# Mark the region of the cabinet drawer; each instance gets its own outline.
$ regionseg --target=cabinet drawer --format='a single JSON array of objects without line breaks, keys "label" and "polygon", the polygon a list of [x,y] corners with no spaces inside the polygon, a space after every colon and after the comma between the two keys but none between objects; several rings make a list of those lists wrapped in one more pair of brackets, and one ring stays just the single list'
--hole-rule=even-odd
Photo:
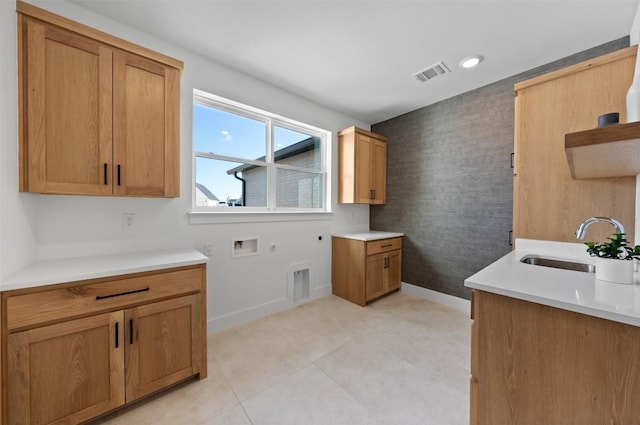
[{"label": "cabinet drawer", "polygon": [[99,283],[80,284],[75,286],[53,287],[45,291],[13,296],[9,295],[6,300],[7,314],[7,328],[11,330],[68,319],[74,317],[121,309],[183,294],[199,292],[204,278],[204,268],[194,268],[159,272],[132,277],[108,280],[101,279]]},{"label": "cabinet drawer", "polygon": [[366,254],[369,255],[400,249],[402,248],[402,237],[397,238],[385,239],[367,242]]}]

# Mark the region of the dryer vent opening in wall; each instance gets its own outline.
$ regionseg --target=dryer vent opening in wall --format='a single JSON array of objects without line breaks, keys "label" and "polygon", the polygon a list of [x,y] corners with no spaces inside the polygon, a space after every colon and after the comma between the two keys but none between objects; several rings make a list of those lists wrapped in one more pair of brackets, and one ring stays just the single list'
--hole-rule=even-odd
[{"label": "dryer vent opening in wall", "polygon": [[303,299],[309,299],[309,269],[304,269],[302,270],[298,270],[294,272],[294,278],[293,299],[294,303],[299,301]]},{"label": "dryer vent opening in wall", "polygon": [[295,303],[309,299],[310,295],[310,271],[309,262],[304,262],[302,263],[292,264],[288,270],[288,298]]}]

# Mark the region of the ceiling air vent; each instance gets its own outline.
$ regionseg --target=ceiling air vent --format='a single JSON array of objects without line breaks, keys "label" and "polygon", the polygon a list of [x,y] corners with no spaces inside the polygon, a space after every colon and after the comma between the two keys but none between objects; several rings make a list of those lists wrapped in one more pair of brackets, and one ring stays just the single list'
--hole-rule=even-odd
[{"label": "ceiling air vent", "polygon": [[444,64],[445,63],[441,61],[431,66],[418,72],[412,75],[414,78],[422,82],[430,80],[440,75],[446,74],[451,72],[448,67]]}]

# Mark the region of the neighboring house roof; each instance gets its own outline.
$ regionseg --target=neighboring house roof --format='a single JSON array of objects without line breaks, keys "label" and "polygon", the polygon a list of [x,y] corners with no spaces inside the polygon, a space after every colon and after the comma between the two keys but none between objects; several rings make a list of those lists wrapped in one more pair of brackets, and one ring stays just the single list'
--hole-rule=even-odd
[{"label": "neighboring house roof", "polygon": [[219,200],[207,187],[202,184],[198,183],[196,183],[196,186],[208,199],[216,201],[220,201]]},{"label": "neighboring house roof", "polygon": [[[316,137],[310,137],[301,141],[274,152],[275,161],[282,160],[314,149],[319,142]],[[245,164],[226,171],[230,175],[239,172],[245,171],[258,167],[255,165],[249,164]],[[256,159],[256,161],[265,161],[265,156]]]}]

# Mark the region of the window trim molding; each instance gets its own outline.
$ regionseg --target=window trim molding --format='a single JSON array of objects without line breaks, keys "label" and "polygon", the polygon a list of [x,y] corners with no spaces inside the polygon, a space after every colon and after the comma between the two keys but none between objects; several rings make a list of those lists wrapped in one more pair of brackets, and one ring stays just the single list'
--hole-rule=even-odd
[{"label": "window trim molding", "polygon": [[[193,132],[191,150],[192,163],[191,200],[191,211],[189,215],[189,224],[198,224],[203,222],[202,218],[194,219],[206,215],[231,215],[235,214],[261,216],[266,214],[291,215],[320,214],[324,215],[332,213],[331,178],[331,149],[333,133],[329,131],[244,104],[194,88],[192,99],[192,105],[197,104],[208,106],[266,123],[267,129],[267,139],[265,157],[265,161],[260,161],[196,151],[193,145]],[[278,168],[321,175],[323,191],[322,199],[324,207],[320,208],[276,208],[276,197],[268,194],[266,207],[232,207],[226,208],[218,207],[196,206],[196,160],[199,157],[237,162],[240,160],[245,163],[261,166],[265,166],[267,173],[267,194],[276,193],[277,177]],[[320,148],[321,165],[319,170],[293,166],[286,164],[277,164],[274,157],[273,136],[273,130],[275,126],[294,131],[301,132],[318,137],[322,140]],[[269,220],[251,220],[255,221],[271,221]],[[274,221],[286,221],[278,219]]]},{"label": "window trim molding", "polygon": [[256,210],[248,211],[227,211],[223,210],[219,212],[194,210],[188,213],[189,225],[218,224],[239,223],[274,222],[316,221],[329,221],[333,220],[333,212],[327,211],[285,211],[281,210],[275,211]]}]

